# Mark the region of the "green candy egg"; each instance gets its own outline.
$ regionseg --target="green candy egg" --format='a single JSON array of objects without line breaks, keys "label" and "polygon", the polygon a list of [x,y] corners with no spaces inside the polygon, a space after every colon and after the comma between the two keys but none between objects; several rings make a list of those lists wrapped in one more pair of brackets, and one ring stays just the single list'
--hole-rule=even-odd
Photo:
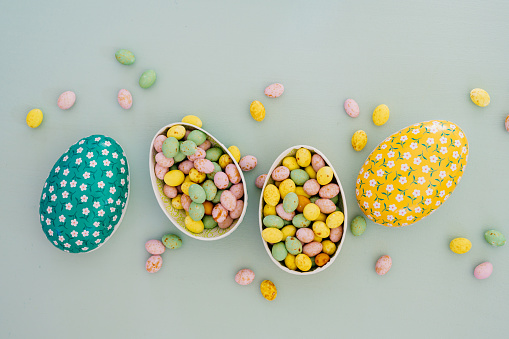
[{"label": "green candy egg", "polygon": [[146,70],[148,71],[143,72],[139,80],[139,86],[145,89],[150,87],[155,83],[156,79],[156,75],[155,71],[151,70]]},{"label": "green candy egg", "polygon": [[285,212],[290,213],[295,211],[297,207],[299,202],[297,194],[293,192],[288,192],[283,201],[283,208]]},{"label": "green candy egg", "polygon": [[162,242],[165,246],[166,247],[170,249],[177,249],[181,247],[182,243],[182,241],[180,237],[174,234],[167,234],[162,237]]},{"label": "green candy egg", "polygon": [[295,255],[302,253],[302,244],[296,237],[292,237],[288,236],[285,241],[285,245],[286,249],[290,254]]},{"label": "green candy egg", "polygon": [[220,165],[216,162],[212,162],[212,163],[214,166],[214,171],[208,174],[207,173],[207,178],[211,180],[213,180],[216,173],[217,173],[223,170],[221,169]]},{"label": "green candy egg", "polygon": [[202,185],[202,187],[206,195],[206,200],[211,201],[214,199],[217,193],[217,188],[212,180],[208,179],[210,180],[206,180]]},{"label": "green candy egg", "polygon": [[268,215],[263,218],[263,224],[267,227],[272,227],[280,229],[281,228],[284,226],[284,220],[278,216],[276,215]]},{"label": "green candy egg", "polygon": [[215,228],[218,224],[217,223],[213,218],[213,217],[209,215],[205,215],[203,218],[202,222],[203,222],[205,230],[206,229],[211,229]]},{"label": "green candy egg", "polygon": [[194,202],[198,204],[202,204],[205,202],[206,198],[206,193],[204,189],[201,185],[196,184],[192,184],[189,188],[189,196],[193,202]]},{"label": "green candy egg", "polygon": [[484,236],[486,241],[493,246],[498,247],[505,245],[506,241],[505,237],[504,236],[500,231],[494,230],[489,230],[485,232]]},{"label": "green candy egg", "polygon": [[189,140],[194,141],[196,145],[200,145],[204,143],[206,139],[206,134],[199,130],[194,130],[190,132],[187,138],[187,140]]},{"label": "green candy egg", "polygon": [[177,139],[173,137],[169,137],[163,142],[162,149],[163,155],[167,158],[174,158],[179,152],[179,143]]},{"label": "green candy egg", "polygon": [[313,267],[317,266],[315,261],[315,257],[310,257],[311,261],[311,265],[312,263],[311,267]]},{"label": "green candy egg", "polygon": [[334,197],[330,199],[334,204],[337,204],[339,200],[339,194]]},{"label": "green candy egg", "polygon": [[311,224],[311,221],[305,218],[303,214],[302,213],[294,216],[294,217],[292,220],[292,224],[296,227],[298,228],[307,227]]},{"label": "green candy egg", "polygon": [[354,236],[359,236],[363,234],[365,232],[366,228],[366,221],[364,217],[362,216],[358,216],[354,218],[351,223],[351,231]]},{"label": "green candy egg", "polygon": [[135,57],[133,53],[128,50],[124,49],[119,49],[115,54],[117,61],[124,65],[130,65],[134,63],[135,61]]},{"label": "green candy egg", "polygon": [[292,221],[288,220],[283,220],[284,222],[285,227],[287,225],[291,225],[292,223]]},{"label": "green candy egg", "polygon": [[220,198],[222,193],[224,190],[218,190],[215,197],[214,198],[211,202],[215,204],[220,202]]},{"label": "green candy egg", "polygon": [[308,173],[305,171],[301,169],[296,169],[291,171],[290,176],[297,186],[302,186],[310,178]]},{"label": "green candy egg", "polygon": [[190,156],[196,153],[197,147],[196,143],[190,140],[187,140],[180,143],[180,151],[187,156]]},{"label": "green candy egg", "polygon": [[286,249],[285,244],[282,242],[280,242],[272,246],[272,256],[278,261],[283,261],[286,257],[288,253]]},{"label": "green candy egg", "polygon": [[206,159],[207,159],[213,162],[217,162],[222,154],[223,154],[223,152],[220,148],[216,147],[211,147],[213,148],[209,148],[206,152]]},{"label": "green candy egg", "polygon": [[201,220],[204,216],[205,210],[203,204],[194,202],[191,202],[188,212],[190,217],[195,221],[197,221]]},{"label": "green candy egg", "polygon": [[169,171],[176,170],[178,170],[178,166],[179,165],[176,164],[172,165],[169,169]]},{"label": "green candy egg", "polygon": [[[187,156],[183,153],[179,151],[173,158],[174,158],[175,163],[176,163],[180,162],[184,160],[186,157]],[[178,169],[178,165],[176,164],[174,165],[177,166],[177,170]],[[179,146],[180,148],[180,145]]]},{"label": "green candy egg", "polygon": [[317,202],[315,201],[321,198],[318,196],[314,196],[310,198],[310,202],[313,203]]}]

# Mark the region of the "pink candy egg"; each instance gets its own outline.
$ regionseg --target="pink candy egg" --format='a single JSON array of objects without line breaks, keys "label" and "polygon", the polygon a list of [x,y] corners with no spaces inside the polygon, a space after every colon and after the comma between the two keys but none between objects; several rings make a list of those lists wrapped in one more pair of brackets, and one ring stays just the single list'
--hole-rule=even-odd
[{"label": "pink candy egg", "polygon": [[303,243],[309,243],[313,241],[315,236],[313,231],[309,228],[299,228],[296,233],[296,237]]},{"label": "pink candy egg", "polygon": [[232,186],[229,190],[235,197],[236,199],[240,199],[243,197],[244,193],[244,187],[242,183],[240,183]]},{"label": "pink candy egg", "polygon": [[285,220],[290,221],[292,220],[295,215],[295,212],[287,213],[289,212],[284,211],[283,204],[278,204],[276,207],[276,212],[278,216]]},{"label": "pink candy egg", "polygon": [[190,203],[191,205],[192,200],[188,195],[184,194],[182,194],[181,199],[181,204],[185,211],[188,211],[189,209]]},{"label": "pink candy egg", "polygon": [[159,271],[162,266],[162,260],[161,256],[157,255],[153,255],[147,260],[146,264],[146,268],[147,272],[151,273],[155,273]]},{"label": "pink candy egg", "polygon": [[255,168],[257,164],[257,160],[256,157],[250,155],[246,155],[248,156],[245,156],[240,160],[239,165],[243,171],[249,171]]},{"label": "pink candy egg", "polygon": [[183,161],[179,164],[178,169],[183,172],[183,173],[187,175],[194,166],[194,162],[189,160],[184,160],[186,161]]},{"label": "pink candy egg", "polygon": [[170,168],[174,163],[174,159],[172,158],[166,158],[162,152],[160,152],[156,154],[155,159],[156,163],[160,165],[161,166]]},{"label": "pink candy egg", "polygon": [[328,214],[334,212],[336,209],[334,202],[328,199],[319,199],[315,201],[315,204],[319,207],[321,212],[325,214]]},{"label": "pink candy egg", "polygon": [[163,135],[159,135],[154,141],[154,142],[153,146],[155,150],[159,153],[160,152],[162,152],[162,146],[164,142],[167,138],[167,137]]},{"label": "pink candy egg", "polygon": [[228,176],[223,172],[217,172],[214,177],[214,183],[218,189],[225,189],[228,187],[229,181]]},{"label": "pink candy egg", "polygon": [[263,174],[259,176],[256,179],[255,183],[256,187],[260,189],[264,187],[263,186],[265,182],[267,175],[268,174]]},{"label": "pink candy egg", "polygon": [[309,257],[313,257],[317,255],[321,252],[322,252],[323,247],[321,243],[319,242],[313,241],[303,246],[303,253],[309,256]]},{"label": "pink candy egg", "polygon": [[226,190],[224,191],[223,191],[220,198],[220,202],[223,207],[227,210],[232,212],[235,208],[237,203],[237,199],[235,197],[230,191]]},{"label": "pink candy egg", "polygon": [[229,213],[231,214],[229,214],[231,218],[235,219],[239,218],[242,214],[244,207],[244,202],[241,200],[237,200],[236,206],[234,210]]},{"label": "pink candy egg", "polygon": [[240,285],[248,285],[254,281],[255,275],[253,271],[249,269],[241,269],[235,276],[235,281]]},{"label": "pink candy egg", "polygon": [[236,184],[240,182],[241,181],[241,177],[239,172],[237,168],[234,164],[230,164],[226,166],[225,171],[226,175],[227,175],[230,182],[234,184]]},{"label": "pink candy egg", "polygon": [[224,229],[230,227],[233,222],[233,220],[231,216],[229,214],[226,219],[223,221],[218,223],[219,228]]},{"label": "pink candy egg", "polygon": [[150,240],[146,242],[145,247],[148,252],[153,255],[158,255],[164,253],[166,248],[162,242],[158,240]]},{"label": "pink candy egg", "polygon": [[343,227],[342,225],[340,226],[335,228],[331,228],[329,237],[331,241],[335,243],[339,242],[342,237],[343,233]]},{"label": "pink candy egg", "polygon": [[489,277],[492,274],[493,270],[493,265],[489,262],[484,262],[480,264],[474,269],[474,274],[475,278],[480,279],[485,279]]},{"label": "pink candy egg", "polygon": [[332,199],[333,198],[339,194],[340,190],[339,185],[332,183],[330,183],[320,188],[319,192],[319,196],[322,198]]},{"label": "pink candy egg", "polygon": [[264,92],[266,96],[273,98],[276,98],[282,95],[284,91],[284,87],[282,84],[278,83],[273,83],[275,84],[272,84],[267,87],[266,88]]},{"label": "pink candy egg", "polygon": [[168,173],[169,169],[168,167],[164,167],[156,163],[155,168],[155,174],[158,179],[163,180],[166,173]]},{"label": "pink candy egg", "polygon": [[382,255],[377,261],[375,266],[376,272],[379,275],[385,275],[390,269],[392,265],[392,261],[391,257],[387,255]]},{"label": "pink candy egg", "polygon": [[192,155],[187,157],[190,161],[194,161],[198,159],[204,159],[206,156],[206,151],[201,148],[196,148],[196,152]]},{"label": "pink candy egg", "polygon": [[326,165],[325,162],[321,156],[317,154],[314,154],[312,157],[312,162],[311,160],[312,167],[317,173],[319,169],[320,169]]},{"label": "pink candy egg", "polygon": [[125,89],[121,89],[118,93],[118,102],[121,107],[125,109],[127,109],[131,108],[132,104],[132,97],[131,93],[127,90]]},{"label": "pink candy egg", "polygon": [[320,185],[316,179],[310,179],[306,181],[303,186],[304,191],[311,196],[313,196],[317,194],[320,190]]},{"label": "pink candy egg", "polygon": [[194,161],[194,168],[196,168],[199,172],[204,173],[206,174],[211,173],[214,171],[214,165],[210,160],[206,159],[198,159]]},{"label": "pink candy egg", "polygon": [[349,116],[354,118],[358,116],[359,114],[359,107],[357,103],[352,99],[347,99],[344,103],[344,108],[346,112]]},{"label": "pink candy egg", "polygon": [[164,185],[163,189],[163,193],[169,198],[173,198],[176,197],[178,192],[176,187],[173,187],[168,185]]},{"label": "pink candy egg", "polygon": [[279,166],[273,170],[272,175],[271,175],[273,180],[278,181],[282,181],[286,179],[290,176],[290,171],[287,167],[283,166]]},{"label": "pink candy egg", "polygon": [[60,109],[66,110],[70,108],[74,105],[76,98],[76,96],[74,92],[70,91],[66,91],[61,94],[58,99],[57,104]]},{"label": "pink candy egg", "polygon": [[212,216],[215,221],[219,223],[225,221],[228,216],[228,211],[219,203],[215,205],[212,211]]},{"label": "pink candy egg", "polygon": [[205,143],[204,141],[201,145],[197,146],[205,151],[208,150],[211,146],[211,142],[209,140],[205,140]]}]

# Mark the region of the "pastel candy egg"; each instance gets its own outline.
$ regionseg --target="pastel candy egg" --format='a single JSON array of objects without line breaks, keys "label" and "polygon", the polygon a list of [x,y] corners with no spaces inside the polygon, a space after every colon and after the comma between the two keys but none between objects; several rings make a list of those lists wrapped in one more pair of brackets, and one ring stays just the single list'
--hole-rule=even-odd
[{"label": "pastel candy egg", "polygon": [[483,107],[487,106],[490,102],[490,97],[488,93],[484,90],[479,88],[474,88],[470,93],[470,97],[472,101],[473,102],[478,106]]},{"label": "pastel candy egg", "polygon": [[336,243],[340,241],[343,234],[343,226],[340,226],[336,228],[332,228],[330,231],[329,239],[333,242]]},{"label": "pastel candy egg", "polygon": [[289,192],[285,197],[283,201],[283,208],[286,213],[291,213],[295,211],[299,203],[298,195],[293,192]]},{"label": "pastel candy egg", "polygon": [[312,162],[311,160],[312,167],[315,172],[318,172],[322,167],[326,166],[324,159],[318,154],[314,154],[312,157]]},{"label": "pastel candy egg", "polygon": [[362,130],[357,130],[353,135],[351,140],[352,146],[355,151],[360,151],[366,146],[367,142],[367,134]]},{"label": "pastel candy egg", "polygon": [[255,275],[253,271],[249,269],[241,269],[235,276],[235,282],[239,284],[240,285],[248,285],[252,283],[254,281]]},{"label": "pastel candy egg", "polygon": [[189,196],[193,202],[201,204],[206,200],[206,195],[205,191],[202,186],[201,186],[197,184],[191,184],[189,188]]},{"label": "pastel candy egg", "polygon": [[155,159],[156,163],[160,165],[161,166],[170,168],[174,163],[174,159],[172,158],[166,158],[162,152],[160,152],[156,154]]},{"label": "pastel candy egg", "polygon": [[182,118],[182,122],[190,124],[196,126],[200,128],[202,127],[202,122],[200,118],[196,116],[192,115],[188,115]]},{"label": "pastel candy egg", "polygon": [[342,225],[344,221],[344,214],[340,211],[335,211],[327,216],[326,221],[326,223],[327,227],[331,229],[336,228]]},{"label": "pastel candy egg", "polygon": [[76,96],[74,92],[70,91],[67,91],[62,93],[59,97],[57,101],[57,104],[60,109],[66,110],[72,107],[74,104],[76,100]]},{"label": "pastel candy egg", "polygon": [[288,252],[285,246],[285,243],[281,242],[278,242],[272,246],[272,248],[271,252],[273,257],[278,261],[283,261],[286,257],[288,253]]},{"label": "pastel candy egg", "polygon": [[173,198],[171,202],[171,203],[174,208],[178,210],[182,210],[183,209],[182,205],[181,200],[182,195],[180,194]]},{"label": "pastel candy egg", "polygon": [[319,208],[322,213],[327,214],[334,212],[336,209],[336,205],[329,199],[319,199],[315,201],[315,203]]},{"label": "pastel candy egg", "polygon": [[226,219],[223,221],[218,223],[219,228],[224,229],[225,229],[231,226],[233,222],[233,219],[229,214]]},{"label": "pastel candy egg", "polygon": [[195,221],[197,221],[202,220],[202,219],[205,214],[205,212],[204,205],[201,203],[192,202],[189,207],[188,212],[190,217]]},{"label": "pastel candy egg", "polygon": [[[295,261],[297,268],[304,272],[311,270],[312,264],[310,257],[308,255],[301,253],[296,256]],[[307,246],[310,244],[306,245]]]},{"label": "pastel candy egg", "polygon": [[161,256],[157,255],[153,255],[147,260],[146,264],[146,268],[147,272],[151,273],[155,273],[159,271],[162,266],[162,260]]},{"label": "pastel candy egg", "polygon": [[352,221],[350,227],[351,225],[351,231],[354,236],[358,236],[362,235],[365,232],[366,228],[366,222],[365,218],[361,216],[356,216]]},{"label": "pastel candy egg", "polygon": [[299,166],[304,168],[310,165],[311,163],[312,156],[310,151],[308,149],[304,148],[301,148],[297,150],[295,157],[297,162]]},{"label": "pastel candy egg", "polygon": [[485,232],[484,236],[486,241],[493,246],[498,247],[505,245],[506,241],[504,235],[500,232],[496,230],[489,230]]},{"label": "pastel candy egg", "polygon": [[295,236],[297,230],[295,226],[291,225],[287,225],[280,229],[283,234],[283,239],[285,239],[290,236],[291,237]]},{"label": "pastel candy egg", "polygon": [[156,79],[156,74],[154,70],[148,70],[144,72],[143,72],[141,76],[140,75],[139,83],[140,87],[145,89],[149,88],[155,83]]},{"label": "pastel candy egg", "polygon": [[187,140],[191,140],[191,141],[195,142],[196,145],[200,145],[205,142],[206,138],[206,137],[205,133],[199,130],[192,130],[187,137]]},{"label": "pastel candy egg", "polygon": [[243,171],[249,171],[255,168],[257,164],[257,160],[254,156],[248,155],[246,156],[245,156],[240,160],[239,165]]},{"label": "pastel candy egg", "polygon": [[220,202],[220,198],[222,194],[222,192],[225,190],[219,189],[221,190],[217,190],[217,192],[215,196],[211,201],[213,204],[216,204]]},{"label": "pastel candy egg", "polygon": [[270,301],[274,300],[277,296],[277,291],[276,287],[273,282],[272,282],[268,280],[263,280],[260,286],[260,289],[262,296],[266,299]]},{"label": "pastel candy egg", "polygon": [[218,162],[221,167],[221,168],[225,169],[229,164],[233,164],[233,161],[228,154],[224,154],[219,158]]},{"label": "pastel candy egg", "polygon": [[307,219],[306,218],[303,214],[296,214],[292,220],[292,224],[296,227],[299,228],[308,227],[311,223],[311,221]]},{"label": "pastel candy egg", "polygon": [[191,198],[187,195],[186,194],[182,194],[181,199],[181,204],[184,210],[187,212],[189,211],[189,208],[192,202]]},{"label": "pastel candy egg", "polygon": [[211,201],[214,199],[217,193],[217,188],[212,180],[208,179],[210,180],[206,180],[202,185],[203,190],[204,190],[206,196],[206,200]]},{"label": "pastel candy egg", "polygon": [[203,203],[204,207],[204,211],[205,215],[211,215],[214,205],[213,203],[209,201],[206,201]]},{"label": "pastel candy egg", "polygon": [[474,270],[474,274],[475,278],[480,279],[485,279],[489,277],[492,274],[493,270],[493,265],[489,262],[484,262],[476,266]]},{"label": "pastel candy egg", "polygon": [[223,153],[223,152],[220,148],[214,147],[213,147],[206,150],[206,156],[205,158],[213,162],[217,162]]},{"label": "pastel candy egg", "polygon": [[276,181],[282,181],[286,179],[290,176],[290,171],[287,167],[283,166],[277,166],[273,171],[271,175],[272,179]]},{"label": "pastel candy egg", "polygon": [[276,211],[278,216],[279,216],[284,220],[291,221],[295,215],[295,212],[293,212],[289,213],[284,210],[283,204],[278,204],[276,207]]},{"label": "pastel candy egg", "polygon": [[300,169],[294,169],[296,170],[292,170],[290,174],[291,179],[294,181],[295,185],[301,186],[309,179],[309,175],[304,170]]},{"label": "pastel candy egg", "polygon": [[319,193],[320,197],[323,198],[331,199],[335,197],[339,194],[340,190],[339,186],[337,184],[331,183],[320,188]]},{"label": "pastel candy egg", "polygon": [[269,227],[271,228],[265,228],[262,232],[262,237],[266,242],[274,244],[280,242],[283,238],[283,233],[277,228]]},{"label": "pastel candy egg", "polygon": [[236,199],[240,199],[243,197],[244,193],[244,185],[241,183],[237,183],[239,184],[231,185],[233,186],[229,189],[231,193],[235,196]]},{"label": "pastel candy egg", "polygon": [[234,210],[236,206],[237,200],[233,194],[230,191],[226,190],[222,192],[220,200],[221,204],[225,209],[229,211],[233,211]]},{"label": "pastel candy egg", "polygon": [[263,186],[267,177],[267,174],[261,174],[263,175],[258,176],[255,181],[255,186],[260,189],[264,187]]},{"label": "pastel candy egg", "polygon": [[309,203],[304,207],[303,214],[306,219],[310,221],[314,221],[315,220],[319,217],[320,213],[320,209],[317,205],[313,203]]},{"label": "pastel candy egg", "polygon": [[132,105],[132,97],[131,93],[127,90],[126,89],[122,89],[118,92],[118,96],[117,97],[119,105],[124,109],[130,109]]},{"label": "pastel candy egg", "polygon": [[280,193],[278,189],[275,185],[271,184],[270,184],[265,187],[263,194],[264,201],[269,205],[275,207],[278,203],[280,199]]},{"label": "pastel candy egg", "polygon": [[329,255],[333,255],[335,253],[336,249],[336,245],[330,240],[324,240],[322,243],[323,248],[322,251],[327,254]]},{"label": "pastel candy egg", "polygon": [[314,233],[311,229],[307,228],[299,228],[296,233],[297,238],[303,243],[309,243],[313,241],[314,239],[315,234]]},{"label": "pastel candy egg", "polygon": [[217,172],[215,176],[214,177],[214,183],[218,189],[225,189],[228,187],[229,181],[227,174],[223,172]]},{"label": "pastel candy egg", "polygon": [[192,170],[190,169],[194,168],[194,162],[193,162],[189,160],[184,160],[186,161],[182,161],[178,166],[178,169],[183,172],[183,173],[187,175]]},{"label": "pastel candy egg", "polygon": [[226,166],[225,171],[226,175],[227,175],[230,182],[234,184],[238,184],[241,180],[241,177],[239,172],[237,168],[234,164],[230,164]]},{"label": "pastel candy egg", "polygon": [[295,255],[302,253],[302,243],[296,237],[288,236],[285,241],[285,245],[286,249],[290,254]]},{"label": "pastel candy egg", "polygon": [[182,241],[180,237],[174,234],[167,234],[162,237],[162,242],[166,248],[171,249],[177,249],[181,247],[182,243]]},{"label": "pastel candy egg", "polygon": [[330,256],[328,254],[324,253],[321,253],[316,256],[314,262],[315,260],[316,265],[320,267],[324,266],[330,260]]},{"label": "pastel candy egg", "polygon": [[126,49],[120,49],[115,53],[115,57],[118,62],[124,65],[130,65],[135,62],[135,58],[134,54],[130,51]]},{"label": "pastel candy egg", "polygon": [[186,130],[184,126],[180,125],[173,125],[175,126],[171,126],[167,132],[167,137],[173,137],[177,139],[177,140],[181,140],[185,136],[186,132]]},{"label": "pastel candy egg", "polygon": [[376,273],[379,275],[385,275],[390,269],[392,265],[392,261],[391,257],[387,255],[382,255],[377,261],[375,267]]},{"label": "pastel candy egg", "polygon": [[209,140],[205,140],[203,143],[198,146],[200,148],[206,151],[207,150],[212,146],[211,142]]},{"label": "pastel candy egg", "polygon": [[194,221],[190,216],[186,216],[185,221],[184,219],[185,226],[190,232],[198,234],[202,232],[204,229],[204,225],[202,221],[201,220],[197,221]]},{"label": "pastel candy egg", "polygon": [[320,185],[326,185],[332,181],[334,174],[332,168],[328,166],[324,166],[317,171],[317,179],[316,179]]},{"label": "pastel candy egg", "polygon": [[195,153],[189,156],[187,156],[188,160],[193,161],[193,162],[199,159],[205,159],[206,155],[206,151],[198,147],[195,149]]},{"label": "pastel candy egg", "polygon": [[250,112],[253,119],[260,122],[264,120],[265,116],[265,109],[263,105],[260,101],[253,101],[250,106]]},{"label": "pastel candy egg", "polygon": [[321,238],[325,238],[329,237],[330,233],[330,230],[323,221],[315,221],[313,224],[312,229],[315,235]]},{"label": "pastel candy egg", "polygon": [[313,167],[314,166],[310,165],[304,168],[304,169],[311,179],[316,179],[316,172]]},{"label": "pastel candy egg", "polygon": [[282,182],[281,183],[279,187],[280,196],[284,199],[284,198],[287,194],[291,192],[295,192],[296,186],[293,180],[289,179],[287,179]]},{"label": "pastel candy egg", "polygon": [[508,115],[505,120],[505,128],[509,133],[509,115]]},{"label": "pastel candy egg", "polygon": [[198,148],[194,142],[190,140],[187,140],[180,143],[180,152],[187,156],[190,156],[196,153],[197,149]]},{"label": "pastel candy egg", "polygon": [[197,169],[193,168],[192,168],[189,173],[189,177],[191,180],[192,181],[196,183],[202,183],[206,178],[206,174],[199,172]]},{"label": "pastel candy egg", "polygon": [[301,166],[299,166],[295,157],[292,157],[288,156],[290,157],[285,157],[282,162],[283,166],[287,167],[290,171],[295,170],[293,169],[297,169]]},{"label": "pastel candy egg", "polygon": [[163,180],[164,178],[164,177],[169,170],[169,168],[167,167],[162,166],[158,164],[155,165],[155,171],[154,169],[155,174],[158,179]]},{"label": "pastel candy egg", "polygon": [[165,157],[168,158],[172,158],[176,156],[179,151],[179,142],[176,138],[172,137],[170,137],[165,139],[162,145],[162,151]]},{"label": "pastel candy egg", "polygon": [[78,141],[62,154],[53,166],[43,186],[40,199],[39,216],[43,232],[51,243],[60,250],[72,253],[82,253],[89,252],[98,248],[108,240],[118,228],[126,210],[129,194],[129,169],[125,153],[120,145],[112,138],[102,135],[92,135]]},{"label": "pastel candy egg", "polygon": [[278,83],[274,83],[265,88],[264,94],[269,97],[274,98],[276,98],[282,95],[284,91],[284,87],[282,84]]},{"label": "pastel candy egg", "polygon": [[[186,158],[186,155],[179,151],[173,158],[176,164],[177,163],[178,163],[182,161]],[[180,144],[179,147],[180,149]]]},{"label": "pastel candy egg", "polygon": [[145,247],[148,252],[153,255],[158,255],[164,253],[165,249],[166,249],[162,242],[158,240],[150,240],[146,242]]},{"label": "pastel candy egg", "polygon": [[358,104],[352,99],[347,99],[344,103],[344,108],[346,112],[349,116],[354,118],[358,117],[360,111],[359,108]]},{"label": "pastel candy egg", "polygon": [[241,216],[244,209],[244,202],[241,200],[237,200],[236,206],[234,210],[230,212],[230,217],[234,219],[236,219],[240,217]]},{"label": "pastel candy egg", "polygon": [[310,199],[303,195],[299,195],[298,193],[298,205],[296,209],[297,211],[302,213],[304,209],[305,206],[310,203]]},{"label": "pastel candy egg", "polygon": [[228,151],[232,154],[233,158],[237,161],[237,163],[239,162],[241,158],[241,154],[239,148],[236,146],[230,146],[229,148],[228,146]]},{"label": "pastel candy egg", "polygon": [[177,189],[174,187],[166,185],[164,185],[163,189],[163,193],[169,198],[173,198],[177,196]]},{"label": "pastel candy egg", "polygon": [[204,173],[206,174],[211,173],[214,171],[214,166],[212,162],[210,160],[206,159],[198,159],[194,161],[194,168],[196,168],[199,172]]},{"label": "pastel candy egg", "polygon": [[228,210],[219,203],[215,205],[212,211],[212,216],[217,223],[222,222],[227,219],[228,214]]},{"label": "pastel candy egg", "polygon": [[319,193],[320,189],[320,185],[316,179],[308,179],[304,184],[303,188],[306,193],[311,196],[313,196]]},{"label": "pastel candy egg", "polygon": [[160,152],[162,152],[162,146],[167,137],[163,135],[158,135],[154,141],[154,142],[153,146],[155,150],[159,153]]},{"label": "pastel candy egg", "polygon": [[211,215],[205,215],[203,219],[202,220],[205,229],[212,229],[219,225],[218,224],[213,218]]},{"label": "pastel candy egg", "polygon": [[310,257],[314,257],[315,256],[321,252],[323,247],[321,243],[320,242],[312,241],[314,242],[307,243],[307,244],[303,246],[303,253]]},{"label": "pastel candy egg", "polygon": [[385,104],[381,104],[375,108],[372,118],[375,125],[380,126],[384,124],[388,121],[390,114],[389,109]]},{"label": "pastel candy egg", "polygon": [[185,176],[183,172],[179,170],[172,170],[165,174],[164,179],[165,184],[175,187],[180,185],[184,182]]},{"label": "pastel candy egg", "polygon": [[284,220],[280,217],[276,215],[268,215],[264,217],[262,221],[264,226],[269,227],[274,227],[280,229],[284,226]]},{"label": "pastel candy egg", "polygon": [[284,262],[286,267],[291,270],[296,270],[297,268],[295,261],[295,256],[289,253],[285,259]]},{"label": "pastel candy egg", "polygon": [[454,238],[450,243],[450,247],[451,251],[458,254],[462,254],[466,253],[471,249],[472,245],[472,244],[468,239],[464,238]]}]

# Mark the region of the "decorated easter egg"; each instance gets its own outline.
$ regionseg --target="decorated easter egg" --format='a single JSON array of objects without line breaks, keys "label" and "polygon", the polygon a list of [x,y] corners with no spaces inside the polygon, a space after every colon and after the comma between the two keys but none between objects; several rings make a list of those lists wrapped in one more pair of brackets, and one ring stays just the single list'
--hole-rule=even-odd
[{"label": "decorated easter egg", "polygon": [[356,185],[356,195],[358,203],[361,209],[368,218],[378,224],[391,227],[396,227],[410,225],[429,215],[442,205],[450,196],[463,176],[467,162],[469,149],[467,138],[459,127],[448,121],[429,121],[412,125],[395,133],[379,144],[377,148],[370,154],[360,170]]},{"label": "decorated easter egg", "polygon": [[129,170],[126,155],[121,146],[112,138],[102,135],[92,135],[82,139],[73,145],[57,160],[44,184],[40,201],[40,220],[43,231],[50,242],[59,249],[71,253],[82,253],[89,252],[98,248],[108,240],[119,226],[127,206],[129,194]]}]

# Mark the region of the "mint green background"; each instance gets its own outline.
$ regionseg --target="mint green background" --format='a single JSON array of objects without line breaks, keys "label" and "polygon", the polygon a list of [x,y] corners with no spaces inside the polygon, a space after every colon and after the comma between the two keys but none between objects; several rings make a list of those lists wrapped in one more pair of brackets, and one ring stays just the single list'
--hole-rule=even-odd
[{"label": "mint green background", "polygon": [[[169,337],[199,338],[260,337],[366,338],[499,337],[508,315],[508,246],[493,249],[483,239],[484,230],[494,227],[509,235],[507,220],[507,179],[509,134],[504,130],[504,120],[509,112],[509,48],[507,43],[509,2],[497,1],[83,1],[0,1],[0,123],[1,127],[0,337],[5,338],[119,337],[128,338]],[[298,277],[283,272],[270,261],[260,239],[257,218],[259,192],[254,185],[255,177],[267,170],[281,151],[295,144],[309,144],[323,151],[332,162],[347,193],[350,220],[360,212],[354,197],[355,179],[363,161],[380,140],[408,125],[430,119],[449,119],[464,129],[471,145],[466,173],[454,194],[436,213],[416,225],[392,230],[370,223],[363,237],[355,238],[349,233],[339,257],[329,269],[317,275]],[[145,241],[171,232],[179,233],[160,210],[151,189],[148,165],[149,142],[159,128],[193,112],[202,118],[205,128],[226,145],[236,144],[244,154],[255,154],[260,164],[246,176],[249,193],[248,214],[239,228],[228,238],[215,242],[203,242],[183,236],[182,249],[165,253],[162,271],[152,276],[145,271]],[[38,220],[38,204],[43,182],[60,154],[79,138],[95,133],[108,134],[123,146],[130,162],[132,189],[126,216],[116,235],[98,251],[83,255],[71,255],[58,251],[46,240]],[[371,112],[380,103],[388,104],[392,116],[387,124],[378,128],[371,122]],[[458,236],[470,238],[474,246],[468,254],[454,255],[448,248],[449,241]],[[485,109],[470,102],[469,91],[477,86],[488,91],[493,102]],[[63,112],[55,105],[60,92],[74,90],[78,98],[74,108]],[[263,279],[271,279],[278,288],[278,298],[271,303],[262,298],[258,286]],[[255,284],[241,288],[232,278],[244,266],[256,271]],[[351,149],[350,137],[358,128],[367,131],[368,146],[358,154]],[[41,108],[46,116],[40,128],[31,131],[24,120],[31,108]],[[393,268],[381,278],[373,271],[376,259],[384,253],[393,257]],[[491,260],[495,271],[488,280],[478,281],[472,276],[475,265]],[[261,99],[268,112],[261,124],[249,117],[249,103]],[[139,75],[147,69],[157,70],[157,83],[147,91],[138,86]],[[113,55],[118,48],[129,48],[137,57],[132,66],[119,65]],[[132,109],[124,111],[115,98],[120,88],[129,89],[135,98]],[[355,98],[362,110],[357,120],[347,116],[341,106],[346,98]],[[284,84],[286,91],[278,100],[263,96],[264,87],[276,81]]]}]

